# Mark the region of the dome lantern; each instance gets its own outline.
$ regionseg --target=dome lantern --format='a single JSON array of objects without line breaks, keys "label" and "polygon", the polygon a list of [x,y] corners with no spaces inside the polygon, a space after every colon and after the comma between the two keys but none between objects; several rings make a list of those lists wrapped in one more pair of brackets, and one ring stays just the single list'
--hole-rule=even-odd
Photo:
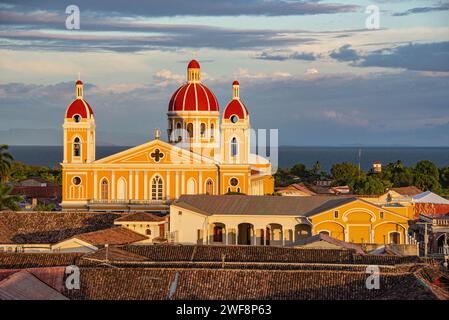
[{"label": "dome lantern", "polygon": [[83,82],[80,80],[79,79],[76,83],[76,99],[83,99]]},{"label": "dome lantern", "polygon": [[188,83],[196,83],[201,82],[200,73],[200,64],[195,60],[191,60],[188,65],[187,73],[187,77]]},{"label": "dome lantern", "polygon": [[236,80],[235,80],[232,85],[232,98],[235,99],[240,99],[239,92],[239,82]]}]

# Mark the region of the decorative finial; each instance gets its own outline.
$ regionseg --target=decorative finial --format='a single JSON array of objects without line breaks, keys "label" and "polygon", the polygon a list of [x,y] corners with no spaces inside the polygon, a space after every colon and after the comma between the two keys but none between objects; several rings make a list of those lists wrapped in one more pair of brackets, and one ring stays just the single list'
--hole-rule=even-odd
[{"label": "decorative finial", "polygon": [[159,128],[156,128],[154,131],[154,137],[157,141],[158,140],[160,139],[160,135],[161,133]]},{"label": "decorative finial", "polygon": [[78,80],[80,80],[80,72],[78,72]]}]

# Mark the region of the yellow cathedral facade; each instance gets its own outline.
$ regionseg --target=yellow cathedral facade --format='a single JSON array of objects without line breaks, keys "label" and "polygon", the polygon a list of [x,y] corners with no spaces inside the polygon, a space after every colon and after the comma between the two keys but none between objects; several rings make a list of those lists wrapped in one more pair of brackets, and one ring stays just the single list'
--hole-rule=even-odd
[{"label": "yellow cathedral facade", "polygon": [[76,81],[76,99],[67,107],[63,126],[64,152],[62,165],[63,195],[62,205],[64,210],[74,210],[127,211],[131,210],[160,211],[168,211],[169,204],[183,195],[207,194],[218,195],[234,192],[252,195],[265,195],[274,193],[274,181],[270,162],[263,157],[250,152],[251,138],[250,113],[240,98],[240,86],[238,80],[232,83],[232,98],[221,115],[217,99],[211,90],[202,83],[200,64],[195,60],[191,60],[187,68],[187,81],[175,91],[169,102],[167,116],[167,142],[162,140],[160,129],[155,129],[154,140],[101,159],[96,160],[96,129],[94,112],[84,97],[82,80]]}]

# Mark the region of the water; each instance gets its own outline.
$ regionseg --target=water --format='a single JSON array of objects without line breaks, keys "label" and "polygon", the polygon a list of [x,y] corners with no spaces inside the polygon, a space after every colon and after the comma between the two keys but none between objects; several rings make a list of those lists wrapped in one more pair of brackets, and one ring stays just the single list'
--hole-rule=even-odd
[{"label": "water", "polygon": [[[379,160],[384,164],[401,160],[408,166],[410,166],[421,160],[429,160],[440,167],[449,165],[449,147],[362,147],[361,162],[361,167],[365,170],[370,169],[374,161]],[[316,161],[320,161],[322,169],[328,171],[334,163],[347,162],[358,163],[359,147],[286,147],[279,147],[279,166],[283,168],[292,166],[297,163],[303,163],[310,168]],[[62,147],[58,146],[10,146],[10,151],[16,160],[27,164],[53,167],[62,161],[63,153]],[[130,147],[120,146],[99,146],[96,151],[98,159],[125,150]]]}]

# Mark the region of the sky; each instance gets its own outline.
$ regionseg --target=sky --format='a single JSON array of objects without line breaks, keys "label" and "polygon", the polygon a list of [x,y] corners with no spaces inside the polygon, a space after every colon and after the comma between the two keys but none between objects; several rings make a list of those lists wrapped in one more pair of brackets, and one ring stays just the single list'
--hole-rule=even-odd
[{"label": "sky", "polygon": [[[84,96],[94,110],[97,127],[97,145],[135,145],[151,140],[156,127],[165,130],[168,103],[173,92],[186,81],[186,68],[188,61],[194,58],[200,62],[203,82],[216,94],[222,112],[231,98],[231,83],[236,78],[240,83],[240,96],[250,111],[252,128],[279,129],[279,144],[284,145],[313,146],[449,146],[449,1],[431,0],[330,0],[249,0],[211,1],[207,0],[97,1],[92,0],[0,1],[0,143],[54,145],[62,144],[61,126],[66,108],[76,98],[74,85],[79,73],[85,85]],[[66,29],[66,7],[74,4],[80,9],[80,30]],[[367,28],[367,6],[379,8],[379,29]]]}]

